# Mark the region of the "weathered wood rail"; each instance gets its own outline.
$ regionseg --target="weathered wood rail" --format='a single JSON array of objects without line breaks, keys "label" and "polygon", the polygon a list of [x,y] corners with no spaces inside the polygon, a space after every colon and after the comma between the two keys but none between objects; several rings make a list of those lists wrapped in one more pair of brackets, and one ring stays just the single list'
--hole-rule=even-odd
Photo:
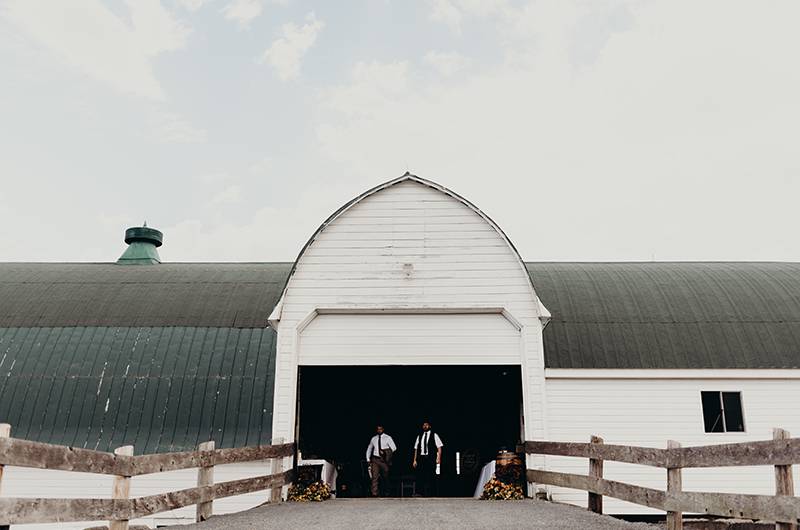
[{"label": "weathered wood rail", "polygon": [[[682,513],[689,513],[759,520],[775,521],[777,530],[796,530],[800,519],[800,498],[794,496],[792,473],[792,465],[800,463],[800,438],[790,438],[789,433],[781,429],[775,429],[774,440],[690,447],[681,447],[677,442],[669,441],[666,449],[604,444],[601,438],[593,436],[590,443],[531,441],[525,442],[525,452],[529,454],[587,458],[590,462],[589,476],[534,469],[527,469],[527,482],[588,491],[588,508],[602,514],[602,496],[607,496],[667,512],[667,530],[682,530]],[[702,468],[756,465],[775,466],[776,495],[757,495],[682,491],[681,469],[686,468]],[[608,460],[666,469],[667,487],[665,491],[604,479],[602,462]]]},{"label": "weathered wood rail", "polygon": [[[213,442],[205,442],[194,451],[133,456],[133,446],[125,446],[112,453],[49,444],[1,436],[11,429],[5,424],[0,424],[0,480],[3,466],[12,466],[111,475],[115,476],[111,498],[0,498],[0,528],[6,525],[29,523],[54,523],[109,520],[109,530],[126,530],[130,520],[197,504],[197,521],[205,520],[212,514],[212,500],[265,490],[272,490],[268,500],[280,500],[280,489],[294,480],[294,469],[282,470],[283,459],[294,455],[294,444],[215,449]],[[176,491],[136,498],[129,498],[131,478],[136,476],[198,467],[197,486]],[[219,483],[213,482],[213,469],[215,465],[260,461],[272,460],[271,474]]]}]

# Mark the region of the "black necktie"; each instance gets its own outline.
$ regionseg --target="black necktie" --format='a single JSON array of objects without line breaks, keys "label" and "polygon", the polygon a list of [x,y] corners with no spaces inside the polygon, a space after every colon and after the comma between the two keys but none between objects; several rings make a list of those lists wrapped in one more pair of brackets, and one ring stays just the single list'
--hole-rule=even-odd
[{"label": "black necktie", "polygon": [[382,449],[381,444],[381,438],[382,434],[379,434],[378,437],[378,454],[380,457]]},{"label": "black necktie", "polygon": [[423,455],[427,456],[428,452],[428,432],[423,433],[423,442],[421,442],[423,449]]}]

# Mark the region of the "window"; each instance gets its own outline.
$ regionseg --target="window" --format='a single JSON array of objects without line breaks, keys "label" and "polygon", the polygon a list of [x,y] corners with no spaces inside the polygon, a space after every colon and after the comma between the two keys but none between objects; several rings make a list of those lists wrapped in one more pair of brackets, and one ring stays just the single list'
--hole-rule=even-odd
[{"label": "window", "polygon": [[704,420],[705,432],[710,433],[733,432],[744,432],[744,423],[740,392],[702,391],[701,396]]}]

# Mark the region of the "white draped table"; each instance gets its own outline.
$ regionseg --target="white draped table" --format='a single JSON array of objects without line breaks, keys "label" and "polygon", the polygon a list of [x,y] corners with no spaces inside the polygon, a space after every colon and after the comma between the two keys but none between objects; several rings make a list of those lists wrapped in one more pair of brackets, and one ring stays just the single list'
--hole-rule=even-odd
[{"label": "white draped table", "polygon": [[495,472],[496,461],[492,460],[483,467],[479,476],[477,485],[475,491],[474,498],[479,498],[482,494],[484,485],[490,480]]}]

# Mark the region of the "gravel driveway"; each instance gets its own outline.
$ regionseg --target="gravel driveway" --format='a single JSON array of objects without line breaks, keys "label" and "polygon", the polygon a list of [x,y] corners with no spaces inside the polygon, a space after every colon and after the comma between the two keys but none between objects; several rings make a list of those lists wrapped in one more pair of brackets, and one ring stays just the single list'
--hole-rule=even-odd
[{"label": "gravel driveway", "polygon": [[563,529],[622,530],[658,530],[658,526],[636,523],[629,523],[606,516],[599,516],[581,508],[535,500],[515,501],[481,501],[466,499],[342,499],[316,503],[286,503],[262,506],[245,512],[215,517],[204,523],[171,528],[206,530],[238,529],[247,530],[299,528],[351,529],[362,528],[423,528],[427,530],[445,528],[455,529],[522,528],[557,530]]}]

